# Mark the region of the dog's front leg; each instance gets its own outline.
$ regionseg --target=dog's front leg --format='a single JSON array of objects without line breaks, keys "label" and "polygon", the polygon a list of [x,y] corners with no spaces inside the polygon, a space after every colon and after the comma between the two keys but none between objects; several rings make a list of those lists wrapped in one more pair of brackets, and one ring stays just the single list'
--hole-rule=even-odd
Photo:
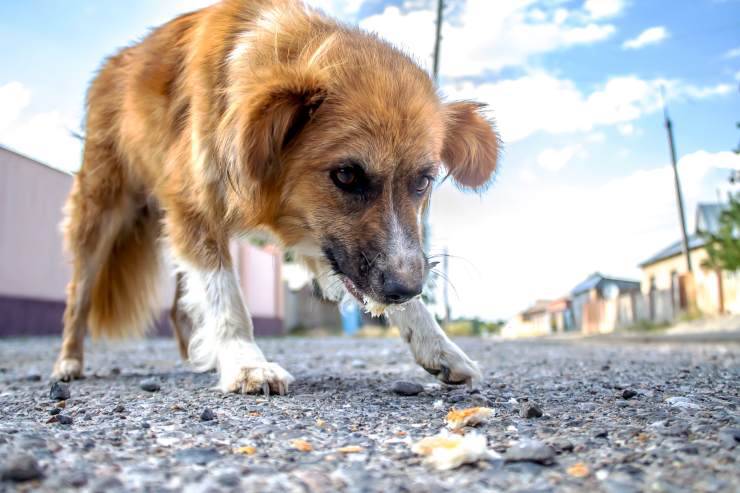
[{"label": "dog's front leg", "polygon": [[242,298],[236,276],[231,267],[205,269],[180,261],[180,269],[185,277],[185,294],[182,301],[195,322],[196,329],[191,339],[188,350],[190,360],[200,371],[217,368],[219,375],[219,388],[225,392],[255,393],[259,392],[285,394],[294,377],[276,363],[268,362],[254,340],[252,322]]},{"label": "dog's front leg", "polygon": [[465,384],[472,385],[483,377],[476,362],[472,360],[454,343],[447,336],[436,321],[434,317],[421,300],[415,299],[404,305],[403,310],[395,310],[388,317],[391,323],[398,327],[404,340],[408,343],[417,363],[430,373],[446,384]]}]

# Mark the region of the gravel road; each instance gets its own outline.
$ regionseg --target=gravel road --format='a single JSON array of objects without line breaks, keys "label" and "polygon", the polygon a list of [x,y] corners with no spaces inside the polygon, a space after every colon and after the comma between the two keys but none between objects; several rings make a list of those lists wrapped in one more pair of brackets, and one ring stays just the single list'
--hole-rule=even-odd
[{"label": "gravel road", "polygon": [[[88,345],[86,379],[52,390],[47,378],[59,343],[58,339],[0,340],[0,491],[54,491],[79,489],[104,492],[125,491],[393,492],[482,491],[740,491],[738,455],[740,435],[740,345],[572,341],[509,342],[475,339],[460,340],[460,345],[484,367],[486,380],[479,390],[441,386],[414,363],[400,340],[318,339],[262,340],[263,351],[297,377],[288,397],[225,395],[211,389],[216,380],[214,373],[195,374],[179,361],[174,341],[162,339],[133,343]],[[449,409],[483,405],[496,409],[496,415],[477,429],[501,457],[443,472],[433,470],[409,448],[412,443],[439,432]],[[398,381],[421,383],[418,388]]]}]

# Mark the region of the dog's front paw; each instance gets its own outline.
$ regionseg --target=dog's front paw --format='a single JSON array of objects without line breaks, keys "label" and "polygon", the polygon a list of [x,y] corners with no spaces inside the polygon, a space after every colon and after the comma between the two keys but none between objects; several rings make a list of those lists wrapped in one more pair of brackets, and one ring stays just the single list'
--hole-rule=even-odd
[{"label": "dog's front paw", "polygon": [[427,372],[433,375],[444,384],[455,385],[467,384],[471,387],[482,379],[482,374],[476,362],[472,360],[456,345],[448,339],[435,350],[421,358],[417,354],[417,361]]},{"label": "dog's front paw", "polygon": [[248,364],[241,367],[235,376],[222,375],[221,389],[226,392],[234,392],[246,394],[263,393],[268,396],[271,393],[282,395],[287,394],[290,385],[294,380],[293,376],[279,365],[275,363],[267,362],[257,362],[259,363]]},{"label": "dog's front paw", "polygon": [[55,364],[52,372],[51,379],[58,381],[69,381],[74,379],[78,379],[82,377],[82,363],[79,359],[73,358],[59,358]]}]

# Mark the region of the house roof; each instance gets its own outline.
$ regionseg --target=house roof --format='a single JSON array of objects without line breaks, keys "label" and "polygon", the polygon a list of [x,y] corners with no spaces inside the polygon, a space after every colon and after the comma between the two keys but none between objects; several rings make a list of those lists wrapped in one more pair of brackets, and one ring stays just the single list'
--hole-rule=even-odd
[{"label": "house roof", "polygon": [[621,290],[639,287],[639,281],[625,279],[608,276],[606,276],[596,271],[575,287],[570,293],[574,296],[591,290],[599,287],[599,289],[608,283],[616,284]]},{"label": "house roof", "polygon": [[[704,246],[706,241],[699,233],[709,233],[716,234],[719,229],[721,212],[728,206],[721,203],[701,203],[697,205],[696,214],[696,220],[695,233],[689,236],[688,241],[690,251]],[[681,254],[683,253],[682,239],[673,243],[639,264],[638,266],[642,268]]]},{"label": "house roof", "polygon": [[3,153],[12,154],[18,156],[28,161],[29,163],[40,166],[55,172],[65,175],[69,176],[73,176],[75,174],[68,171],[63,170],[52,166],[48,164],[37,160],[8,147],[4,145],[0,145],[0,157]]},{"label": "house roof", "polygon": [[[682,254],[683,250],[682,240],[679,240],[660,251],[648,259],[639,264],[639,267],[643,268],[669,258]],[[705,244],[705,240],[700,236],[695,234],[688,237],[689,250],[694,250],[703,247]]]},{"label": "house roof", "polygon": [[525,310],[520,314],[525,315],[531,315],[539,313],[546,311],[549,304],[550,304],[550,300],[537,300],[533,305]]}]

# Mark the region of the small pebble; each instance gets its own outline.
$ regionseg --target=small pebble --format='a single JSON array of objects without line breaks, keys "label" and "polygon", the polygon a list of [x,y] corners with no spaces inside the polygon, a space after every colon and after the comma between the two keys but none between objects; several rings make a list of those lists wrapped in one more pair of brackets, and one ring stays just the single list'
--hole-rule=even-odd
[{"label": "small pebble", "polygon": [[55,407],[50,410],[50,415],[54,416],[59,414],[61,413],[61,409],[57,407]]},{"label": "small pebble", "polygon": [[398,395],[407,396],[412,396],[416,395],[420,393],[424,390],[423,386],[417,383],[405,381],[395,381],[392,386],[392,391]]},{"label": "small pebble", "polygon": [[122,404],[118,403],[113,409],[113,412],[116,413],[121,413],[125,412],[125,408]]},{"label": "small pebble", "polygon": [[534,402],[526,401],[521,404],[520,410],[520,416],[524,418],[539,418],[543,416],[543,412]]},{"label": "small pebble", "polygon": [[59,424],[66,425],[70,425],[73,423],[73,419],[69,416],[68,416],[60,414],[56,416],[56,419]]},{"label": "small pebble", "polygon": [[216,419],[216,416],[212,410],[208,408],[207,408],[202,411],[202,412],[200,416],[200,420],[203,421],[211,421]]},{"label": "small pebble", "polygon": [[159,383],[157,381],[150,379],[146,380],[145,380],[140,383],[140,388],[143,390],[150,392],[154,392],[159,391],[161,387]]},{"label": "small pebble", "polygon": [[538,440],[521,440],[506,451],[504,458],[507,462],[518,462],[523,461],[544,464],[548,464],[552,462],[555,455],[553,448]]},{"label": "small pebble", "polygon": [[61,382],[53,382],[50,389],[50,399],[56,401],[63,401],[69,399],[71,395],[70,392],[69,385],[65,383]]},{"label": "small pebble", "polygon": [[621,394],[622,398],[627,400],[637,396],[637,392],[631,389],[624,389]]},{"label": "small pebble", "polygon": [[21,482],[43,478],[43,473],[35,458],[28,454],[22,452],[9,457],[6,463],[3,464],[0,471],[0,476],[2,480],[8,481]]}]

